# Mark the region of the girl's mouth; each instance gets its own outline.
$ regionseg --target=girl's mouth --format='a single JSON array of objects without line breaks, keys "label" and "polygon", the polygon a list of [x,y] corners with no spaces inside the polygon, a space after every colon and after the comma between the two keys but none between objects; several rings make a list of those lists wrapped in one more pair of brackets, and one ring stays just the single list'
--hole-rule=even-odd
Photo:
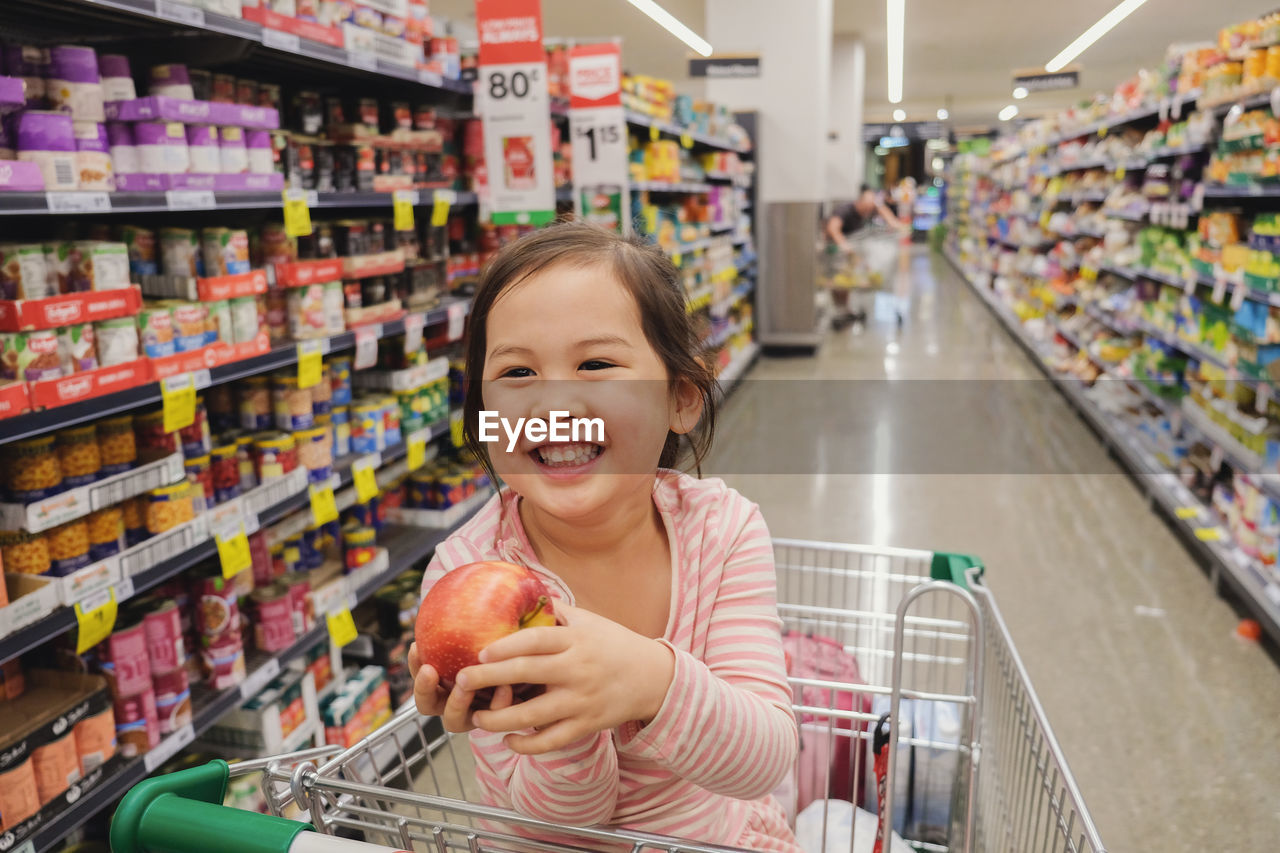
[{"label": "girl's mouth", "polygon": [[603,447],[597,444],[583,443],[561,444],[543,444],[530,451],[529,455],[539,467],[549,472],[562,473],[578,473],[594,463],[604,451]]}]

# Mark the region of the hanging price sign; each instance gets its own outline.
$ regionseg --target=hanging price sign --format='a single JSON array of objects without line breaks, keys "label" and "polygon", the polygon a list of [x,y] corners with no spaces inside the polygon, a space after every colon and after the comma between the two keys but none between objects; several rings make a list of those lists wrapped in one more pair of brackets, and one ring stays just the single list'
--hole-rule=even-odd
[{"label": "hanging price sign", "polygon": [[485,155],[488,169],[490,207],[494,224],[545,224],[555,217],[555,194],[550,132],[546,56],[544,51],[540,0],[476,0],[476,24],[479,41],[478,76],[475,88],[475,108],[483,123]]},{"label": "hanging price sign", "polygon": [[307,195],[305,191],[298,189],[288,189],[283,192],[283,212],[285,229],[287,236],[294,237],[307,236],[312,233],[312,228]]},{"label": "hanging price sign", "polygon": [[114,589],[108,588],[99,595],[80,603],[76,603],[74,608],[77,621],[77,654],[83,654],[109,636],[113,629],[116,621],[118,606]]},{"label": "hanging price sign", "polygon": [[161,381],[161,389],[163,405],[163,427],[166,432],[172,433],[190,426],[194,423],[196,404],[196,389],[190,372],[169,377]]},{"label": "hanging price sign", "polygon": [[252,559],[250,547],[244,526],[240,523],[234,530],[215,534],[215,540],[222,572],[224,578],[231,578],[252,567]]},{"label": "hanging price sign", "polygon": [[376,470],[381,464],[380,454],[374,453],[362,457],[352,464],[352,474],[358,503],[366,503],[379,494],[379,489],[376,477]]},{"label": "hanging price sign", "polygon": [[332,613],[326,614],[326,620],[329,634],[334,644],[339,648],[345,647],[356,639],[358,634],[351,612],[347,607]]},{"label": "hanging price sign", "polygon": [[315,525],[320,526],[339,519],[333,487],[329,485],[319,486],[309,486],[311,511]]},{"label": "hanging price sign", "polygon": [[323,376],[322,359],[322,347],[319,341],[305,341],[297,344],[297,383],[299,388],[309,388],[319,384]]},{"label": "hanging price sign", "polygon": [[451,206],[456,202],[456,194],[451,190],[436,190],[433,196],[433,204],[431,216],[431,226],[436,227],[442,227],[447,225]]},{"label": "hanging price sign", "polygon": [[627,213],[630,209],[628,171],[628,138],[625,114],[621,102],[621,70],[620,47],[615,43],[575,46],[569,51],[570,133],[572,147],[575,212],[579,217],[624,233],[629,225]]},{"label": "hanging price sign", "polygon": [[418,192],[413,190],[395,190],[393,194],[393,226],[395,231],[415,231],[414,207],[418,202]]}]

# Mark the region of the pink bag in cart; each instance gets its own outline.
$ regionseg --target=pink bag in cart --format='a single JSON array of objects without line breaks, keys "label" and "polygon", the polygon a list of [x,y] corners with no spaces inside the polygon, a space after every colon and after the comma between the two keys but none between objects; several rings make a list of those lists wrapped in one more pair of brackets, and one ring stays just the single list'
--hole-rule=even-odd
[{"label": "pink bag in cart", "polygon": [[[858,804],[863,802],[866,746],[859,733],[867,731],[868,723],[809,710],[798,712],[800,740],[797,774],[795,811],[785,800],[783,806],[793,816],[817,799],[838,799]],[[782,637],[788,672],[790,677],[836,682],[849,686],[844,688],[803,685],[796,688],[795,705],[812,708],[828,708],[838,711],[871,713],[872,704],[869,694],[856,691],[855,685],[863,685],[856,657],[844,650],[842,644],[831,638],[788,631]]]}]

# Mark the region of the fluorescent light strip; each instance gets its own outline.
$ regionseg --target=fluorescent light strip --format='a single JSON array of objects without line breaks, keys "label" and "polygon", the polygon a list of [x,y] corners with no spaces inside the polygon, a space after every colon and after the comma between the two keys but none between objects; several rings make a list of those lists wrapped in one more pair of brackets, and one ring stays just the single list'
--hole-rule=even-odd
[{"label": "fluorescent light strip", "polygon": [[999,120],[1004,121],[1008,121],[1017,116],[1019,112],[1017,105],[1010,104],[1003,108],[998,115]]},{"label": "fluorescent light strip", "polygon": [[897,104],[903,100],[904,53],[905,21],[905,0],[886,0],[888,64],[888,99],[890,103]]},{"label": "fluorescent light strip", "polygon": [[1086,50],[1108,32],[1146,2],[1146,0],[1123,0],[1044,66],[1047,72],[1055,72],[1060,70]]},{"label": "fluorescent light strip", "polygon": [[695,33],[688,27],[652,0],[628,0],[628,2],[678,38],[703,57],[709,57],[713,52],[711,44]]}]

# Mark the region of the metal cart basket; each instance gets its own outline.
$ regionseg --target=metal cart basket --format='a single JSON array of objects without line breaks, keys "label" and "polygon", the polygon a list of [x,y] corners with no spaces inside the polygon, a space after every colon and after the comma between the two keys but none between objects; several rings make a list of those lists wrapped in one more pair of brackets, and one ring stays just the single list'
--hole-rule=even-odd
[{"label": "metal cart basket", "polygon": [[[874,781],[866,785],[876,721],[891,713],[883,815],[915,851],[955,851],[1103,853],[1103,847],[975,558],[925,551],[775,539],[780,615],[790,636],[827,638],[859,662],[860,682],[793,676],[795,710],[802,729],[801,761],[778,795],[785,800],[806,789],[813,800],[800,816],[821,835],[811,852],[871,850],[873,840],[857,820],[841,822],[835,790],[866,791],[874,809]],[[362,742],[318,764],[325,749],[229,765],[221,761],[146,780],[126,795],[111,824],[113,853],[373,853],[380,849],[427,851],[657,851],[705,853],[730,849],[611,827],[579,828],[560,826],[479,804],[468,739],[443,732],[437,717],[424,721],[411,706]],[[230,775],[259,772],[272,816],[221,806]],[[830,754],[813,756],[813,744],[821,744]],[[904,849],[897,837],[884,851]]]},{"label": "metal cart basket", "polygon": [[851,320],[865,323],[878,291],[890,289],[897,273],[901,236],[898,230],[882,225],[870,225],[847,237],[850,248],[845,250],[827,240],[821,247],[818,267],[820,276],[819,286],[828,291],[834,307],[837,320]]}]

